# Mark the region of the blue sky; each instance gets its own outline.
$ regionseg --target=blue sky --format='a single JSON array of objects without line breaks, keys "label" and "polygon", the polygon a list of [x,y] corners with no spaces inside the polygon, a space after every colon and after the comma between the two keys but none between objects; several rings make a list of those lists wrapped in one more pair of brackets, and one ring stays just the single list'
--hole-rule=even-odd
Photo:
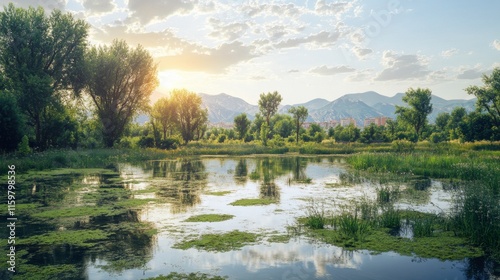
[{"label": "blue sky", "polygon": [[[283,97],[283,104],[302,103],[314,98],[333,100],[344,94],[373,90],[389,97],[410,87],[430,88],[437,95],[446,99],[470,99],[463,89],[470,85],[482,85],[481,75],[500,65],[500,1],[431,1],[427,0],[347,1],[314,0],[304,1],[266,1],[178,0],[42,0],[34,1],[12,1],[20,6],[41,5],[48,9],[59,8],[91,23],[90,44],[108,44],[115,38],[126,40],[131,46],[142,45],[150,51],[158,63],[160,85],[155,96],[168,93],[172,88],[186,88],[192,91],[211,94],[226,93],[242,98],[255,105],[261,93],[277,90]],[[9,2],[0,1],[4,5]]]}]

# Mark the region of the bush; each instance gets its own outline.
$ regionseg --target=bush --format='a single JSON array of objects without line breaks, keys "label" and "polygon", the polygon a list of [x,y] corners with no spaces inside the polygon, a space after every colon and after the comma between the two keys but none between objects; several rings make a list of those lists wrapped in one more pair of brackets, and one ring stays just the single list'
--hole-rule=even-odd
[{"label": "bush", "polygon": [[18,146],[18,153],[23,156],[25,156],[31,153],[32,151],[29,145],[29,140],[27,136],[25,135],[24,135],[21,140],[21,141]]},{"label": "bush", "polygon": [[181,140],[177,137],[167,137],[167,138],[160,141],[159,146],[160,149],[175,149],[179,147],[181,142]]},{"label": "bush", "polygon": [[138,142],[138,146],[142,148],[150,148],[154,147],[155,143],[154,138],[151,136],[142,136]]},{"label": "bush", "polygon": [[220,134],[217,138],[217,142],[220,143],[224,143],[227,138],[228,137],[224,134]]},{"label": "bush", "polygon": [[398,153],[409,153],[414,151],[415,149],[416,144],[413,142],[406,140],[394,140],[392,143],[392,150]]}]

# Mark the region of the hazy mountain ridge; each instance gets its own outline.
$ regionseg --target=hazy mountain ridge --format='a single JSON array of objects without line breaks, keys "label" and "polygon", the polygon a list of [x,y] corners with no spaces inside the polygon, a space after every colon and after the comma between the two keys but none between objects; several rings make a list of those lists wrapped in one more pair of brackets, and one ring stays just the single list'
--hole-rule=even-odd
[{"label": "hazy mountain ridge", "polygon": [[[313,99],[307,102],[299,104],[281,106],[277,113],[287,113],[288,109],[293,106],[303,106],[307,108],[309,112],[308,122],[322,122],[334,120],[339,121],[345,118],[354,118],[358,125],[362,126],[365,118],[375,117],[380,116],[395,117],[395,106],[403,106],[406,104],[402,101],[403,93],[398,93],[391,97],[385,96],[373,91],[347,94],[332,101],[320,98]],[[254,119],[255,115],[259,110],[257,105],[252,105],[240,98],[223,93],[216,95],[201,94],[202,104],[208,111],[210,123],[232,123],[235,116],[241,113],[246,113],[249,119]],[[455,107],[462,106],[468,111],[474,110],[475,99],[470,100],[460,99],[446,100],[432,94],[433,113],[428,117],[432,123],[440,112],[451,112]]]}]

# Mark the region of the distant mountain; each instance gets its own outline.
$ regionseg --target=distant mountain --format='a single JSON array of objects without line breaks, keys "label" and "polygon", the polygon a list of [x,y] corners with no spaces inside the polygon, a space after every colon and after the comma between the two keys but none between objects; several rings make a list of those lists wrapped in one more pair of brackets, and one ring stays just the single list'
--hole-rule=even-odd
[{"label": "distant mountain", "polygon": [[[385,96],[373,91],[347,94],[331,102],[325,99],[317,98],[304,103],[291,105],[284,105],[279,108],[278,113],[282,114],[287,113],[288,109],[293,106],[303,106],[308,109],[309,115],[306,121],[311,122],[320,122],[334,120],[340,121],[342,119],[351,117],[355,119],[358,125],[362,126],[365,118],[384,116],[395,118],[395,106],[404,106],[406,105],[402,100],[404,93],[398,93],[391,97]],[[259,111],[257,105],[252,105],[240,98],[234,97],[224,93],[216,95],[200,94],[202,98],[203,106],[208,109],[210,123],[232,123],[235,116],[241,113],[246,113],[249,119],[253,120],[255,115]],[[469,100],[446,100],[437,96],[432,95],[433,112],[429,115],[429,120],[432,124],[439,113],[444,112],[451,112],[456,106],[462,106],[468,111],[474,110],[475,99]]]},{"label": "distant mountain", "polygon": [[317,122],[321,122],[333,120],[339,120],[347,118],[354,118],[358,125],[362,126],[365,118],[375,117],[378,116],[382,116],[383,114],[368,105],[362,101],[344,96],[320,108],[309,112],[310,116]]},{"label": "distant mountain", "polygon": [[249,119],[253,120],[255,115],[258,111],[258,106],[250,104],[240,98],[234,97],[227,94],[223,93],[216,95],[212,95],[200,93],[202,100],[202,106],[208,110],[208,116],[209,122],[214,123],[218,123],[222,122],[227,123],[232,123],[237,115],[242,113],[246,113]]}]

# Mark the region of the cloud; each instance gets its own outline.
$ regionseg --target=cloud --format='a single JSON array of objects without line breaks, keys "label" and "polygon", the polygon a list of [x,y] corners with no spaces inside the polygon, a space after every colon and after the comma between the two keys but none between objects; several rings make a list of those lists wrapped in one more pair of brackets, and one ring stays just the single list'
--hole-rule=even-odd
[{"label": "cloud", "polygon": [[500,51],[500,40],[494,40],[492,44],[495,49]]},{"label": "cloud", "polygon": [[448,58],[450,57],[458,54],[459,52],[459,50],[455,48],[447,50],[441,52],[441,56],[446,57],[444,58]]},{"label": "cloud", "polygon": [[277,48],[291,48],[299,46],[303,44],[310,44],[318,46],[329,46],[334,44],[338,40],[340,36],[340,32],[335,32],[321,31],[321,32],[304,37],[298,38],[294,38],[281,41],[274,45]]},{"label": "cloud", "polygon": [[318,0],[315,5],[315,10],[318,14],[335,15],[340,15],[346,12],[353,6],[352,2],[340,2],[328,3],[327,4],[325,0]]},{"label": "cloud", "polygon": [[375,79],[377,81],[402,80],[421,78],[425,76],[431,72],[428,69],[426,60],[424,57],[417,55],[400,55],[394,52],[390,51],[384,51],[382,59],[382,63],[386,68],[377,75]]},{"label": "cloud", "polygon": [[366,56],[372,53],[373,51],[371,49],[355,47],[353,50],[354,54],[360,59],[362,59]]},{"label": "cloud", "polygon": [[212,73],[224,73],[230,66],[235,65],[241,62],[247,61],[260,55],[255,52],[255,46],[246,46],[236,40],[235,42],[222,44],[216,48],[196,50],[186,50],[177,55],[158,57],[159,67],[159,71],[170,69],[175,69],[189,71],[198,71]]},{"label": "cloud", "polygon": [[209,36],[226,40],[233,41],[239,38],[248,30],[249,26],[247,23],[241,23],[235,22],[227,24],[223,23],[220,19],[211,18],[207,21],[213,30],[209,35]]},{"label": "cloud", "polygon": [[298,17],[301,13],[301,11],[295,4],[290,3],[286,4],[255,4],[243,5],[240,10],[245,14],[250,17],[263,16],[268,16],[272,15],[280,17],[284,16],[289,17]]},{"label": "cloud", "polygon": [[287,72],[289,73],[297,73],[301,72],[297,69],[292,69]]},{"label": "cloud", "polygon": [[92,14],[99,14],[106,13],[112,11],[115,7],[115,3],[114,5],[113,0],[83,0],[82,4],[86,10],[87,10]]},{"label": "cloud", "polygon": [[132,17],[138,19],[141,24],[146,24],[156,19],[164,19],[172,15],[177,14],[184,14],[188,13],[193,10],[198,3],[198,0],[128,0],[128,8],[132,13]]},{"label": "cloud", "polygon": [[322,75],[334,75],[342,73],[346,73],[355,71],[355,69],[351,67],[347,66],[343,66],[327,67],[326,65],[322,65],[324,66],[317,67],[310,70],[308,71],[311,73]]},{"label": "cloud", "polygon": [[263,76],[252,76],[251,79],[254,80],[264,80],[267,78]]},{"label": "cloud", "polygon": [[482,76],[482,72],[479,70],[475,68],[473,69],[462,70],[462,72],[461,73],[457,75],[457,79],[474,79],[481,78]]}]

